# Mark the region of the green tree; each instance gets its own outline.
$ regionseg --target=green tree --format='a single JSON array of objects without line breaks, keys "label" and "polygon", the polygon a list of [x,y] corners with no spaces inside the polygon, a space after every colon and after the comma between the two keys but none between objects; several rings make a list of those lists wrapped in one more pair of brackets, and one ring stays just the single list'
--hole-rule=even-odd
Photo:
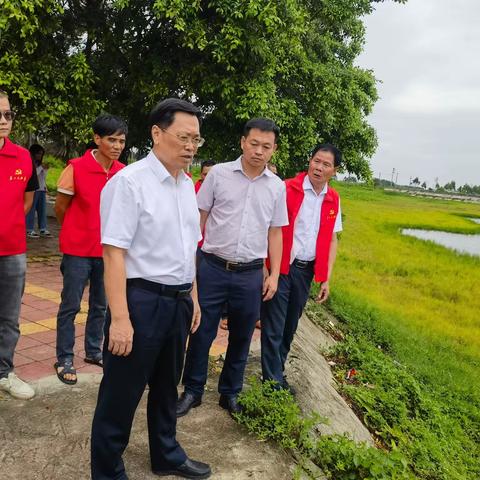
[{"label": "green tree", "polygon": [[444,189],[448,191],[456,191],[456,182],[454,181],[450,181],[452,182],[449,182],[444,185]]},{"label": "green tree", "polygon": [[54,138],[67,151],[74,145],[85,140],[92,118],[104,105],[96,96],[92,89],[95,79],[86,59],[84,51],[69,38],[64,22],[67,16],[62,2],[51,0],[33,0],[28,2],[19,0],[0,0],[0,87],[9,93],[12,105],[20,112],[15,131],[18,136],[24,133],[33,133],[42,138]]},{"label": "green tree", "polygon": [[[366,119],[377,97],[373,73],[355,66],[354,61],[362,49],[364,38],[363,16],[371,12],[376,0],[279,0],[275,2],[256,0],[118,0],[113,2],[72,0],[65,2],[37,0],[33,2],[9,1],[12,11],[21,4],[26,17],[19,21],[3,15],[10,27],[6,39],[0,43],[0,71],[13,50],[18,64],[9,79],[0,78],[0,86],[12,90],[25,109],[25,129],[40,128],[47,135],[61,135],[78,140],[85,139],[89,123],[102,108],[125,117],[130,125],[129,143],[144,149],[149,144],[145,113],[160,98],[172,95],[193,100],[206,114],[203,132],[208,141],[200,154],[220,161],[232,159],[238,152],[239,137],[243,123],[250,117],[262,115],[274,118],[282,130],[281,147],[275,158],[283,174],[291,174],[305,166],[308,152],[319,140],[336,143],[344,152],[346,170],[364,180],[371,177],[368,159],[376,149],[376,136]],[[22,36],[21,25],[36,25]],[[24,47],[26,37],[33,46],[29,50]]]}]

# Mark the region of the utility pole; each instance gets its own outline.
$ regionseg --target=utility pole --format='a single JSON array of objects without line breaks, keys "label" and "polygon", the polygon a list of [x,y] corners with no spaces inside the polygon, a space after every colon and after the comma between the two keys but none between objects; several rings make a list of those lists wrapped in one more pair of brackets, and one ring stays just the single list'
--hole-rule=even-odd
[{"label": "utility pole", "polygon": [[392,171],[391,182],[392,186],[394,185],[394,181],[393,181],[394,179],[395,169],[394,167]]}]

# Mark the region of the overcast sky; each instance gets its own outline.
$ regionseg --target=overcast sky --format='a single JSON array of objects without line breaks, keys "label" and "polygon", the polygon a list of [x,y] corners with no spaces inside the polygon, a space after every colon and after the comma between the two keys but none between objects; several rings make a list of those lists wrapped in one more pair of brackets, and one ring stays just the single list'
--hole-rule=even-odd
[{"label": "overcast sky", "polygon": [[371,163],[375,176],[391,179],[393,167],[398,173],[398,183],[408,184],[410,177],[416,177],[433,187],[436,177],[441,185],[453,179],[460,185],[467,183],[480,185],[480,0],[410,0],[404,5],[388,1],[377,5],[376,11],[365,19],[367,31],[365,49],[357,63],[365,68],[372,69],[379,82],[377,86],[380,97],[369,120],[377,132],[379,144]]}]

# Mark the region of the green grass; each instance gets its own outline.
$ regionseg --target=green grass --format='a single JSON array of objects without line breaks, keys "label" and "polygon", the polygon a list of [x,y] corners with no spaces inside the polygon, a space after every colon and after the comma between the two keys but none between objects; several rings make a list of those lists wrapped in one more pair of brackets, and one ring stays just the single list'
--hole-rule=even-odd
[{"label": "green grass", "polygon": [[330,304],[334,312],[351,315],[360,311],[367,315],[367,319],[361,316],[366,328],[370,323],[385,333],[398,359],[415,371],[420,378],[462,391],[479,393],[478,368],[480,364],[480,258],[456,253],[436,244],[401,235],[400,228],[424,228],[466,233],[480,233],[480,226],[468,220],[465,216],[480,217],[480,205],[414,198],[361,187],[338,184],[344,215],[344,231],[341,235],[339,252],[332,282],[332,300]]},{"label": "green grass", "polygon": [[63,161],[51,155],[46,154],[43,161],[44,165],[49,167],[46,179],[47,189],[50,194],[56,194],[56,187],[58,179],[61,173],[65,167]]},{"label": "green grass", "polygon": [[[352,185],[338,184],[344,215],[344,231],[341,236],[328,307],[339,319],[343,339],[327,355],[335,362],[334,371],[340,390],[350,401],[374,437],[379,448],[375,449],[338,436],[323,436],[317,439],[311,433],[312,416],[303,417],[289,394],[273,392],[267,384],[251,381],[251,388],[243,393],[240,400],[246,409],[237,419],[261,438],[273,439],[294,452],[304,473],[312,463],[323,470],[329,479],[341,480],[374,479],[471,480],[480,478],[480,383],[478,373],[480,362],[480,258],[459,254],[437,245],[401,235],[400,228],[424,228],[467,233],[480,233],[480,227],[464,217],[480,217],[480,205],[415,198]],[[330,328],[322,306],[309,302],[307,309],[309,317]],[[345,380],[346,372],[353,367],[358,372],[351,380]],[[314,471],[308,478],[316,478]]]},{"label": "green grass", "polygon": [[[348,367],[359,370],[358,385],[345,385],[342,391],[354,401],[368,426],[387,447],[394,445],[404,452],[417,478],[451,480],[480,478],[480,384],[478,373],[480,362],[480,258],[458,254],[436,244],[401,235],[400,228],[424,228],[473,234],[480,233],[480,227],[464,217],[480,217],[480,205],[425,199],[387,193],[365,187],[336,184],[341,196],[344,215],[344,228],[339,245],[339,253],[331,286],[332,292],[328,307],[342,322],[348,338],[337,347],[336,356],[340,361],[337,374],[340,381]],[[309,308],[315,317],[315,307]]]}]

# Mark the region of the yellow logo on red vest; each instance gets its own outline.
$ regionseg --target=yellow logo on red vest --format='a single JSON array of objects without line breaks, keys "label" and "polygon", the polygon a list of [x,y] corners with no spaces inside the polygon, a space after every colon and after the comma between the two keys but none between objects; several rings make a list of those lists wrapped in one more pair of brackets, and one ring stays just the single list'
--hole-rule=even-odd
[{"label": "yellow logo on red vest", "polygon": [[27,181],[27,177],[24,175],[23,174],[23,170],[21,169],[16,169],[14,175],[11,175],[9,178],[10,181]]},{"label": "yellow logo on red vest", "polygon": [[330,209],[327,215],[327,219],[334,219],[336,218],[336,214],[334,209]]}]

